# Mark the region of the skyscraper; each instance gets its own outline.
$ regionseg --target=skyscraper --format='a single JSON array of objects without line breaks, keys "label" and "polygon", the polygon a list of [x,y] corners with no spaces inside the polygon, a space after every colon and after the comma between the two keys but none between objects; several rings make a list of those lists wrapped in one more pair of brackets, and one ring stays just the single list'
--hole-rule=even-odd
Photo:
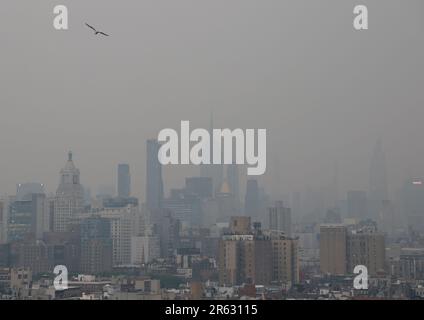
[{"label": "skyscraper", "polygon": [[[231,165],[227,165],[227,179],[231,194],[233,194],[234,198],[235,198],[235,202],[237,209],[240,209],[240,202],[239,181],[239,172],[238,165],[234,164],[229,164]],[[233,162],[235,158],[233,155]]]},{"label": "skyscraper", "polygon": [[217,191],[215,197],[218,207],[218,211],[217,222],[228,222],[231,216],[238,215],[238,211],[235,202],[234,196],[231,192],[227,182],[225,180],[218,193]]},{"label": "skyscraper", "polygon": [[80,183],[80,172],[74,165],[72,157],[72,152],[69,152],[67,161],[64,168],[60,172],[60,182],[56,192],[54,211],[54,231],[59,232],[66,232],[72,221],[72,219],[79,213],[83,212],[84,198],[83,186]]},{"label": "skyscraper", "polygon": [[359,230],[361,231],[349,233],[347,240],[347,269],[348,273],[352,273],[356,265],[364,265],[367,267],[369,275],[375,275],[378,273],[384,272],[385,268],[385,239],[384,234],[377,232],[371,232],[367,230]]},{"label": "skyscraper", "polygon": [[424,179],[408,179],[405,183],[402,189],[401,197],[402,201],[402,207],[405,218],[407,219],[407,223],[409,227],[416,231],[424,231]]},{"label": "skyscraper", "polygon": [[374,148],[371,160],[370,169],[369,192],[369,211],[371,218],[375,218],[379,216],[383,208],[383,202],[388,200],[388,192],[386,172],[386,165],[385,154],[383,150],[382,141],[378,140]]},{"label": "skyscraper", "polygon": [[7,229],[8,211],[8,201],[5,199],[1,199],[0,197],[0,244],[6,243],[7,241]]},{"label": "skyscraper", "polygon": [[129,165],[127,164],[119,164],[118,167],[118,193],[118,197],[126,198],[130,196],[131,190],[130,192],[131,185],[130,172]]},{"label": "skyscraper", "polygon": [[201,207],[202,199],[195,194],[190,194],[186,192],[186,189],[173,189],[170,196],[164,200],[162,205],[163,209],[169,210],[176,219],[180,220],[181,223],[186,226],[197,226],[201,225],[202,221],[202,214]]},{"label": "skyscraper", "polygon": [[271,231],[271,235],[270,236],[271,240],[272,252],[272,271],[273,273],[272,277],[273,281],[280,283],[284,283],[295,284],[299,282],[299,255],[298,240],[288,237],[284,233],[276,232]]},{"label": "skyscraper", "polygon": [[208,199],[213,197],[213,187],[212,180],[211,178],[203,177],[189,177],[191,178],[186,178],[185,183],[185,189],[188,195],[195,195],[203,199]]},{"label": "skyscraper", "polygon": [[219,284],[228,286],[246,284],[256,284],[265,285],[270,283],[271,281],[280,283],[294,284],[299,281],[298,247],[297,240],[289,238],[279,232],[273,232],[263,233],[260,229],[255,229],[254,234],[250,229],[250,219],[247,217],[231,217],[231,230],[229,234],[224,234],[219,242],[218,254],[219,272]]},{"label": "skyscraper", "polygon": [[251,179],[250,178],[247,182],[246,186],[245,205],[245,215],[254,218],[256,218],[259,214],[260,207],[259,202],[259,188],[257,180]]},{"label": "skyscraper", "polygon": [[111,234],[111,227],[109,219],[98,217],[90,217],[85,219],[81,223],[81,272],[89,274],[96,274],[111,271],[112,269],[113,253],[113,248]]},{"label": "skyscraper", "polygon": [[146,203],[147,209],[152,212],[156,211],[161,208],[162,204],[163,196],[163,192],[162,167],[158,159],[158,154],[160,147],[160,145],[157,140],[149,139],[151,140],[147,140],[147,152],[146,175]]},{"label": "skyscraper", "polygon": [[345,275],[347,271],[347,230],[346,226],[340,225],[322,225],[320,228],[320,264],[321,272],[325,274],[340,275]]},{"label": "skyscraper", "polygon": [[276,231],[283,231],[286,236],[291,237],[291,209],[284,207],[282,201],[277,201],[275,206],[268,208],[269,218],[269,229]]},{"label": "skyscraper", "polygon": [[131,238],[131,264],[140,264],[149,263],[158,258],[160,258],[160,237],[156,235],[146,235],[142,236],[135,236]]},{"label": "skyscraper", "polygon": [[[8,241],[15,241],[27,239],[35,239],[39,240],[43,238],[43,233],[49,231],[50,227],[49,211],[48,202],[44,193],[29,193],[25,194],[20,191],[16,197],[11,197],[8,212]],[[25,190],[30,191],[30,188]]]},{"label": "skyscraper", "polygon": [[[200,176],[203,177],[211,178],[212,180],[213,188],[214,192],[218,192],[220,189],[223,182],[224,174],[223,170],[224,166],[220,164],[214,164],[210,163],[212,164],[201,164],[200,167]],[[209,133],[212,138],[213,136],[213,118],[211,114],[210,122],[210,126]],[[210,154],[210,159],[213,159],[213,152],[212,147]]]},{"label": "skyscraper", "polygon": [[383,234],[369,228],[363,227],[356,230],[348,230],[347,226],[334,224],[332,225],[321,225],[320,230],[320,260],[321,272],[326,274],[339,275],[352,274],[356,265],[366,265],[369,275],[376,275],[377,273],[384,272],[385,266],[385,238]]},{"label": "skyscraper", "polygon": [[138,207],[130,205],[124,208],[105,208],[95,213],[96,216],[109,220],[110,228],[110,236],[112,240],[112,248],[113,256],[112,258],[113,266],[130,264],[131,260],[131,238],[136,217],[138,214]]}]

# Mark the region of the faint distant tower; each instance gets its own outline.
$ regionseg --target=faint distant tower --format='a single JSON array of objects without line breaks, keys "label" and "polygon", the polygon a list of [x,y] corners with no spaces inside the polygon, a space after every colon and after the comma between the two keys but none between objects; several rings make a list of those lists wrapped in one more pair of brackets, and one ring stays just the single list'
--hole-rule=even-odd
[{"label": "faint distant tower", "polygon": [[152,212],[157,210],[162,207],[162,203],[164,192],[163,188],[162,171],[162,167],[158,159],[158,154],[160,147],[160,145],[157,140],[151,139],[147,141],[147,151],[146,174],[146,208]]},{"label": "faint distant tower", "polygon": [[358,190],[348,191],[347,196],[347,210],[348,218],[353,219],[357,222],[367,219],[369,217],[368,204],[368,200],[366,192]]},{"label": "faint distant tower", "polygon": [[68,152],[68,161],[67,161],[64,168],[60,171],[60,181],[54,202],[54,231],[59,232],[66,232],[76,214],[83,212],[84,202],[84,193],[82,185],[80,183],[80,172],[74,165],[72,157],[72,152]]},{"label": "faint distant tower", "polygon": [[130,192],[131,185],[130,172],[129,165],[127,164],[119,164],[118,167],[118,197],[127,198],[130,196],[131,190]]},{"label": "faint distant tower", "polygon": [[237,208],[234,196],[231,192],[228,182],[224,180],[220,190],[216,192],[215,197],[216,201],[218,205],[218,213],[217,222],[229,222],[230,217],[238,214],[238,208]]},{"label": "faint distant tower", "polygon": [[334,165],[333,181],[332,200],[333,204],[332,205],[336,208],[340,207],[339,206],[339,169],[338,164],[336,161]]},{"label": "faint distant tower", "polygon": [[[204,164],[200,165],[200,176],[203,177],[207,177],[212,179],[213,187],[214,192],[218,192],[220,189],[222,185],[224,176],[224,169],[223,171],[224,166],[221,164],[212,164],[213,160],[213,150],[212,146],[213,144],[211,141],[211,147],[210,154],[211,164]],[[213,137],[213,117],[211,114],[210,122],[210,126],[209,133],[212,140]]]},{"label": "faint distant tower", "polygon": [[250,178],[247,182],[246,186],[245,205],[245,215],[251,217],[258,217],[260,208],[259,203],[259,189],[257,180],[251,179]]},{"label": "faint distant tower", "polygon": [[230,192],[234,197],[235,201],[235,206],[236,204],[237,209],[240,209],[240,202],[239,181],[239,174],[238,165],[234,164],[232,164],[227,166],[227,181],[229,186]]},{"label": "faint distant tower", "polygon": [[372,218],[378,217],[380,213],[383,208],[383,202],[388,200],[388,192],[386,172],[386,164],[385,155],[382,144],[381,140],[378,140],[374,148],[371,160],[370,169],[369,191],[370,213]]},{"label": "faint distant tower", "polygon": [[401,202],[403,215],[407,220],[407,224],[409,229],[420,232],[424,232],[424,179],[417,178],[415,179],[410,179],[406,180],[403,187],[401,191]]}]

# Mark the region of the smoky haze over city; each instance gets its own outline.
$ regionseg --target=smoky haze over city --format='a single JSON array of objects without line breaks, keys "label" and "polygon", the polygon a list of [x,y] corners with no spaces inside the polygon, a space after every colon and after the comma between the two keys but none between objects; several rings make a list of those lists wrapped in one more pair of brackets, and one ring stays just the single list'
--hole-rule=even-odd
[{"label": "smoky haze over city", "polygon": [[[424,156],[420,135],[423,95],[420,84],[423,80],[422,1],[408,1],[407,5],[399,1],[368,2],[372,24],[367,33],[356,33],[352,27],[352,11],[355,1],[204,1],[176,1],[80,1],[62,1],[69,9],[69,31],[57,32],[52,26],[54,1],[4,1],[0,15],[0,35],[3,44],[2,55],[0,140],[2,148],[0,163],[1,180],[0,189],[3,193],[13,193],[18,182],[38,181],[46,184],[49,191],[56,191],[57,175],[66,152],[73,150],[83,176],[82,183],[93,190],[114,185],[114,168],[120,161],[132,164],[134,194],[144,197],[145,173],[145,139],[155,137],[165,127],[179,129],[180,120],[191,120],[192,126],[208,128],[212,112],[215,128],[268,128],[267,174],[261,179],[269,192],[277,196],[310,187],[321,188],[332,183],[334,167],[338,165],[340,194],[352,189],[366,189],[372,149],[378,139],[382,140],[387,157],[388,181],[391,192],[401,185],[406,176],[424,176],[421,160]],[[198,168],[170,167],[163,172],[168,188],[180,186],[185,176],[195,174]],[[85,21],[107,30],[112,36],[106,39],[96,39],[84,28]]]},{"label": "smoky haze over city", "polygon": [[[70,266],[71,271],[92,274],[105,271],[104,266],[132,265],[136,262],[150,263],[155,258],[167,259],[170,251],[191,248],[180,239],[192,237],[191,228],[207,228],[210,236],[221,240],[216,250],[200,248],[200,254],[216,260],[216,281],[229,286],[250,282],[260,284],[289,278],[291,285],[312,274],[350,275],[356,264],[367,264],[353,253],[361,240],[357,234],[374,227],[370,241],[387,253],[378,255],[367,268],[372,277],[388,271],[393,244],[405,243],[402,248],[421,250],[424,267],[424,204],[418,200],[424,193],[420,188],[424,180],[424,146],[422,142],[424,110],[424,41],[424,3],[420,0],[361,1],[369,10],[369,30],[359,32],[353,28],[353,9],[359,1],[347,0],[207,0],[123,0],[60,0],[69,10],[69,30],[56,30],[53,26],[55,0],[25,1],[2,0],[0,14],[0,195],[4,201],[3,237],[0,244],[21,241],[29,234],[47,243],[57,236],[45,237],[44,233],[67,233],[74,224],[81,227],[81,266]],[[246,175],[247,165],[177,165],[161,166],[157,163],[158,133],[166,127],[179,131],[182,120],[189,120],[191,128],[267,129],[267,173],[256,177]],[[275,238],[261,233],[260,228],[284,232],[289,247],[296,253],[307,243],[302,254],[286,253],[297,265],[282,276],[244,278],[223,270],[223,258],[219,259],[231,235]],[[113,248],[113,256],[99,262],[99,268],[83,264],[88,255],[83,231],[94,228],[102,238],[112,222],[121,219],[137,220],[125,247]],[[53,207],[41,223],[11,221],[14,212],[20,212],[24,202],[48,201]],[[175,230],[180,247],[167,248],[162,236]],[[86,27],[86,22],[107,33],[109,37],[99,37]],[[109,208],[125,208],[134,216],[124,218]],[[333,241],[346,241],[346,251],[330,247]],[[144,248],[140,260],[133,251],[140,246]],[[212,178],[211,190],[206,180],[197,180],[192,177]],[[38,194],[45,194],[48,200],[36,200]],[[204,253],[218,251],[218,257]],[[300,234],[309,233],[310,241]],[[187,253],[177,253],[177,260]],[[90,218],[95,213],[103,218]]]}]

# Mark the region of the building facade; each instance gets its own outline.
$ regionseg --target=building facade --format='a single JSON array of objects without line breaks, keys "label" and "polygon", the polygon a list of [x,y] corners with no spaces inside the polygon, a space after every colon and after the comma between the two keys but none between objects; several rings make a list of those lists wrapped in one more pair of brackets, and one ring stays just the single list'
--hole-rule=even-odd
[{"label": "building facade", "polygon": [[74,217],[82,212],[84,207],[84,194],[82,185],[80,183],[80,171],[75,166],[72,157],[72,153],[69,151],[68,160],[64,168],[60,172],[60,182],[56,192],[56,195],[54,205],[54,217],[53,221],[54,227],[54,231],[59,232],[66,232],[73,222]]}]

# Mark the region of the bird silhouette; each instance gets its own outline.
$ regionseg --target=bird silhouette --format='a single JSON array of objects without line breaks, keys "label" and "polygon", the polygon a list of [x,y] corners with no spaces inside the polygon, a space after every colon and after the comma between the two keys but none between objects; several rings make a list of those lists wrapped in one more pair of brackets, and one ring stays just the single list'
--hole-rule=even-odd
[{"label": "bird silhouette", "polygon": [[99,35],[100,33],[100,35],[109,36],[109,35],[103,32],[99,31],[92,26],[86,23],[85,23],[87,27],[88,27],[93,30],[95,35]]}]

